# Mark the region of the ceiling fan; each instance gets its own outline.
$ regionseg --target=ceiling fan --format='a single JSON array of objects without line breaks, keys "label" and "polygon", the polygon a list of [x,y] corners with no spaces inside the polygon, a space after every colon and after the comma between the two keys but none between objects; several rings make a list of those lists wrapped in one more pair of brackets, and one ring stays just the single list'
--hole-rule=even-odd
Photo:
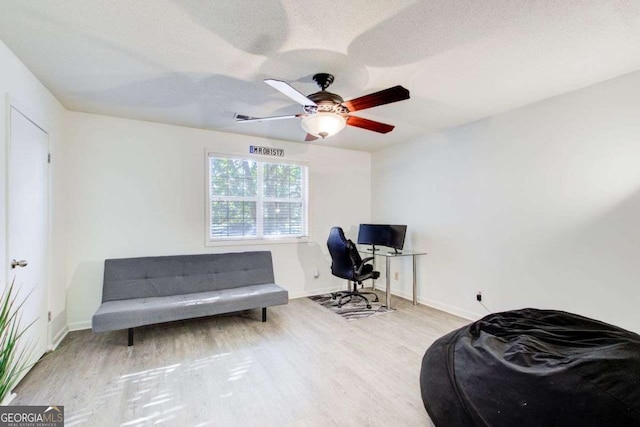
[{"label": "ceiling fan", "polygon": [[266,117],[255,117],[239,114],[235,114],[236,121],[241,123],[300,118],[302,128],[308,133],[304,141],[310,141],[335,135],[347,125],[353,126],[380,133],[389,133],[395,126],[351,115],[353,112],[408,99],[411,95],[407,89],[399,85],[347,101],[338,95],[325,90],[334,82],[334,76],[327,73],[314,74],[313,79],[322,90],[306,96],[301,93],[284,81],[272,79],[267,79],[263,81],[303,106],[303,112],[298,114]]}]

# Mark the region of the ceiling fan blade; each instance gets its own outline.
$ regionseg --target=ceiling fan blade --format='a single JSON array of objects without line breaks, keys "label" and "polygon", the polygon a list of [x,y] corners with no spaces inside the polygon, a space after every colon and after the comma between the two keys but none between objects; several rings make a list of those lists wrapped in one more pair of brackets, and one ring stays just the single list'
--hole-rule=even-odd
[{"label": "ceiling fan blade", "polygon": [[399,101],[409,99],[410,95],[409,91],[405,88],[399,85],[384,90],[366,95],[344,102],[342,105],[348,108],[350,112],[352,112],[374,107]]},{"label": "ceiling fan blade", "polygon": [[255,117],[239,114],[235,114],[235,118],[237,123],[250,122],[257,122],[264,121],[281,120],[286,119],[297,118],[303,116],[304,114],[287,115],[283,116],[259,117]]},{"label": "ceiling fan blade", "polygon": [[264,82],[266,83],[303,106],[310,105],[318,105],[313,101],[311,100],[291,86],[286,82],[278,80],[272,79],[265,79]]},{"label": "ceiling fan blade", "polygon": [[318,139],[319,138],[311,134],[308,134],[307,132],[306,138],[305,136],[305,141],[313,141]]},{"label": "ceiling fan blade", "polygon": [[393,130],[395,126],[371,120],[360,117],[352,116],[347,117],[347,125],[357,127],[376,132],[385,134]]}]

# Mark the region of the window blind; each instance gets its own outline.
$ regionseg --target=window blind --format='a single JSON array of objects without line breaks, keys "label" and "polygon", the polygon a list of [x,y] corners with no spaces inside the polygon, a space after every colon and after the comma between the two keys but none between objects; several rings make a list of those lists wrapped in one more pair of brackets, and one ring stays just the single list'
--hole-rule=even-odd
[{"label": "window blind", "polygon": [[251,159],[233,158],[209,154],[209,194],[210,216],[209,240],[239,239],[257,239],[307,236],[308,227],[308,166],[300,164],[268,162]]}]

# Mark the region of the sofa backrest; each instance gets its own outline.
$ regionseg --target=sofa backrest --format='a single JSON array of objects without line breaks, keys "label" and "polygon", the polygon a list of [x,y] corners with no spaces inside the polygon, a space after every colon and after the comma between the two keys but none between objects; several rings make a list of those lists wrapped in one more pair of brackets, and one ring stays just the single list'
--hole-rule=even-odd
[{"label": "sofa backrest", "polygon": [[251,252],[132,258],[118,259],[106,259],[105,264],[102,302],[116,300],[151,297],[159,297],[233,288],[250,285],[274,283],[274,279],[271,253],[267,251]]}]

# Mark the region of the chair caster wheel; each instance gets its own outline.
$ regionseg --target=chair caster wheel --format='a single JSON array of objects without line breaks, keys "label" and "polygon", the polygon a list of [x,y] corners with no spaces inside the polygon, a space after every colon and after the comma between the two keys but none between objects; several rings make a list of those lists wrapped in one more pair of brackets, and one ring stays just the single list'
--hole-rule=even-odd
[{"label": "chair caster wheel", "polygon": [[373,307],[371,305],[367,305],[367,309],[371,309]]}]

